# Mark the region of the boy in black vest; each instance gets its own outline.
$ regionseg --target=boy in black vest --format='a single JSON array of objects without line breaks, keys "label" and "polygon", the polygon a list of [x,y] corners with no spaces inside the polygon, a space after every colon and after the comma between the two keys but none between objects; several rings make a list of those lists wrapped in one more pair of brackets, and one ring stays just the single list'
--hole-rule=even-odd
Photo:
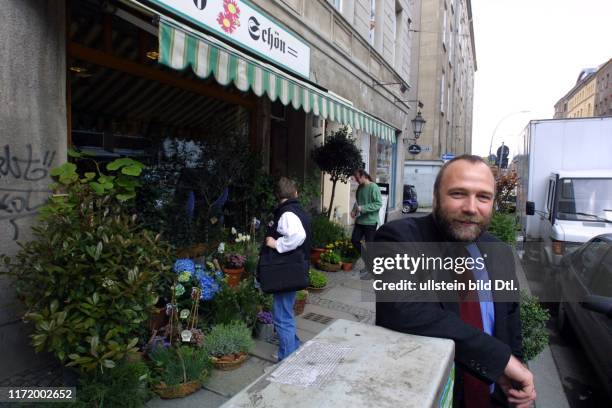
[{"label": "boy in black vest", "polygon": [[[303,254],[304,267],[307,267],[310,253],[310,217],[307,212],[303,210],[297,199],[298,192],[295,181],[282,176],[276,187],[276,195],[280,202],[274,213],[274,221],[268,230],[265,245],[274,250],[271,255],[278,257],[277,262],[282,263],[285,258],[289,262],[295,257],[290,255],[298,255]],[[278,360],[280,361],[289,355],[300,346],[300,341],[296,334],[296,328],[293,307],[296,294],[295,290],[273,293],[273,321],[279,340]],[[295,268],[295,262],[287,264],[287,268]]]}]

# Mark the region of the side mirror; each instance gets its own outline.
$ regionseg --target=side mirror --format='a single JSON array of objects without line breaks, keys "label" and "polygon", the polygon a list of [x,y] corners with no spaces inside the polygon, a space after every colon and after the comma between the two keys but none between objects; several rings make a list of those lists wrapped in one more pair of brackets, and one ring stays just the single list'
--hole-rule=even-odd
[{"label": "side mirror", "polygon": [[593,295],[587,295],[584,301],[580,303],[582,307],[588,310],[602,314],[608,317],[608,318],[612,318],[612,298],[608,297]]},{"label": "side mirror", "polygon": [[526,215],[534,215],[535,213],[535,203],[532,201],[527,201],[526,204]]}]

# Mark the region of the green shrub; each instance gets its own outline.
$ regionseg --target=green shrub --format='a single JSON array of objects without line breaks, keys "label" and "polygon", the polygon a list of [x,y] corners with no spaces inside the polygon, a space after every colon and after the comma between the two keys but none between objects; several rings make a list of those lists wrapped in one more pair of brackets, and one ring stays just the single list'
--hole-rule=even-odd
[{"label": "green shrub", "polygon": [[550,318],[549,312],[540,305],[537,297],[531,296],[525,291],[521,291],[520,313],[522,325],[523,348],[524,360],[529,361],[536,357],[549,343],[549,335],[546,324]]},{"label": "green shrub", "polygon": [[332,251],[328,251],[326,252],[321,254],[320,256],[320,260],[327,263],[332,264],[337,264],[341,263],[341,257],[336,252]]},{"label": "green shrub", "polygon": [[309,276],[310,286],[316,288],[322,288],[326,286],[328,280],[326,275],[321,272],[318,271],[311,268],[309,272]]},{"label": "green shrub", "polygon": [[79,176],[73,163],[67,163],[51,172],[60,182],[51,186],[55,195],[40,209],[40,223],[33,228],[34,240],[21,245],[21,250],[12,260],[5,256],[5,265],[14,282],[18,294],[28,309],[23,319],[36,324],[31,337],[36,351],[47,351],[53,354],[62,362],[86,371],[113,367],[129,351],[134,351],[140,337],[145,338],[151,310],[157,301],[159,292],[172,280],[170,247],[151,232],[141,229],[135,217],[130,214],[129,200],[133,197],[136,180],[141,165],[129,159],[119,159],[107,164],[108,174],[103,173],[96,162],[97,171]]},{"label": "green shrub", "polygon": [[96,371],[92,375],[86,376],[80,380],[80,385],[77,389],[77,400],[76,404],[70,404],[66,406],[89,408],[90,407],[112,407],[131,408],[144,407],[147,401],[151,396],[147,386],[150,374],[147,365],[143,362],[130,362],[122,361],[113,369],[102,372]]},{"label": "green shrub", "polygon": [[301,290],[296,292],[296,300],[305,300],[308,296],[308,291],[306,290]]},{"label": "green shrub", "polygon": [[313,217],[311,226],[312,230],[312,248],[325,248],[326,245],[333,242],[344,239],[345,235],[344,227],[331,221],[326,216],[320,215],[319,216]]},{"label": "green shrub", "polygon": [[153,368],[152,376],[154,383],[164,383],[168,386],[172,386],[191,381],[196,380],[204,381],[207,377],[211,370],[212,366],[209,356],[204,349],[186,346],[178,347],[159,347],[149,354]]},{"label": "green shrub", "polygon": [[507,243],[513,246],[516,244],[516,225],[515,216],[511,214],[495,213],[492,218],[489,227],[487,231],[502,241]]},{"label": "green shrub", "polygon": [[205,338],[203,349],[209,356],[220,357],[249,351],[254,344],[251,335],[251,331],[244,322],[233,322],[229,324],[222,324],[214,326]]}]

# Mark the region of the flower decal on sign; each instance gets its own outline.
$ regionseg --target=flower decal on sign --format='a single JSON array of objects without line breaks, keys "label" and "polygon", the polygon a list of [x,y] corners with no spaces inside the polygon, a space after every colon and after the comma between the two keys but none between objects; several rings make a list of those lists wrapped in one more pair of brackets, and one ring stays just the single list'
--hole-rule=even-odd
[{"label": "flower decal on sign", "polygon": [[218,13],[217,22],[225,32],[231,34],[240,26],[240,21],[239,19],[240,11],[237,0],[224,0],[223,5],[223,11]]}]

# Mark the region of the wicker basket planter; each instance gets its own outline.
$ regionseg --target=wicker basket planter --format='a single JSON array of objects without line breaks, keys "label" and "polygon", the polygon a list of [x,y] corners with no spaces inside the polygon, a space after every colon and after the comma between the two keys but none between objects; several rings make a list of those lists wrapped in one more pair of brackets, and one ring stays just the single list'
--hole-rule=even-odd
[{"label": "wicker basket planter", "polygon": [[331,272],[336,272],[340,270],[342,265],[341,263],[335,264],[331,264],[326,262],[320,261],[319,260],[318,267],[318,268],[324,271]]},{"label": "wicker basket planter", "polygon": [[321,292],[326,289],[327,285],[325,285],[325,286],[317,288],[315,287],[310,286],[306,289],[310,292]]},{"label": "wicker basket planter", "polygon": [[249,354],[245,352],[240,353],[229,356],[225,356],[217,358],[213,356],[211,358],[216,369],[223,371],[229,371],[234,370],[240,367],[244,361],[248,360]]},{"label": "wicker basket planter", "polygon": [[199,380],[194,380],[187,382],[172,386],[168,386],[164,383],[154,385],[154,392],[158,395],[163,399],[167,399],[182,398],[191,394],[199,390],[202,386],[202,382]]}]

